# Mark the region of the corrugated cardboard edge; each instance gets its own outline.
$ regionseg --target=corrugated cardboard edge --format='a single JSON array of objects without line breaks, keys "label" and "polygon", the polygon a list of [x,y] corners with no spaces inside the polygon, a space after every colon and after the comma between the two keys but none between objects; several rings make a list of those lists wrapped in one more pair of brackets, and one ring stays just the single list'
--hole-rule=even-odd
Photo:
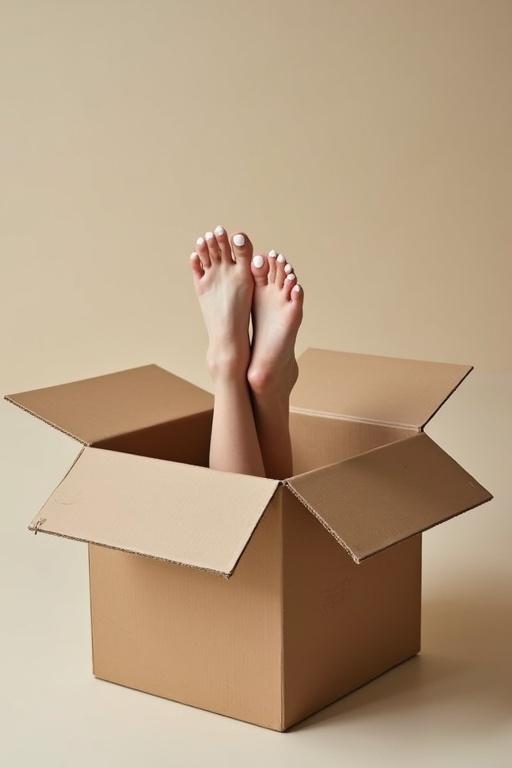
[{"label": "corrugated cardboard edge", "polygon": [[300,502],[319,522],[337,542],[346,551],[356,564],[360,564],[361,560],[356,556],[348,546],[330,526],[326,522],[319,514],[295,488],[287,480],[283,482],[286,487]]},{"label": "corrugated cardboard edge", "polygon": [[31,410],[27,408],[16,400],[10,395],[4,395],[4,399],[32,416],[45,423],[64,434],[65,434],[72,438],[84,446],[86,446],[90,444],[82,440],[77,436],[54,423],[49,420],[44,418],[38,414]]}]

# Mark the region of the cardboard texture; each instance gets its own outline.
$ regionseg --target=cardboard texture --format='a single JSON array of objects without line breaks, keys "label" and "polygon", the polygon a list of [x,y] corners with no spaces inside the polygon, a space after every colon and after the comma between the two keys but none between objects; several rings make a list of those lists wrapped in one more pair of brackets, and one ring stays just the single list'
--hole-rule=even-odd
[{"label": "cardboard texture", "polygon": [[299,359],[300,377],[293,394],[290,418],[295,476],[281,480],[218,472],[207,468],[213,401],[211,394],[152,364],[76,382],[5,396],[12,402],[77,439],[77,459],[28,527],[32,530],[84,541],[89,544],[93,671],[99,678],[281,731],[420,651],[421,603],[421,532],[491,499],[492,495],[423,432],[422,428],[472,369],[468,366],[311,349]]}]

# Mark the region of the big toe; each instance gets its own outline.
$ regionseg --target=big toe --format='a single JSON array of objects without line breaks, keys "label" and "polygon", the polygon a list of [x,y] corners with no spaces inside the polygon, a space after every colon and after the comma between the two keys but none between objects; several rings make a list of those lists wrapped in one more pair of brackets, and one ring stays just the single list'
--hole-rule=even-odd
[{"label": "big toe", "polygon": [[251,261],[251,270],[256,286],[262,286],[266,285],[268,281],[269,265],[267,257],[262,255],[256,254]]},{"label": "big toe", "polygon": [[233,255],[237,263],[244,266],[248,271],[253,251],[253,247],[251,241],[245,233],[238,232],[232,236],[232,245]]}]

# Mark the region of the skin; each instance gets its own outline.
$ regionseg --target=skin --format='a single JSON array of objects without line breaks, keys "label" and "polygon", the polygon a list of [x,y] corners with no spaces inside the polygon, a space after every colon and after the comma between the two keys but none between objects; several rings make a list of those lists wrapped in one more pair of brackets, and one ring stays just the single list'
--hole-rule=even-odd
[{"label": "skin", "polygon": [[[296,284],[295,276],[283,257],[279,257],[271,251],[269,255],[258,255],[252,259],[253,247],[246,233],[238,233],[230,239],[224,229],[220,227],[198,239],[191,260],[194,284],[209,337],[207,363],[215,387],[215,399],[210,451],[210,468],[281,479],[292,475],[292,456],[289,429],[289,396],[298,374],[294,351],[295,338],[302,319],[303,292]],[[252,346],[249,339],[249,320],[252,314],[253,328]]]}]

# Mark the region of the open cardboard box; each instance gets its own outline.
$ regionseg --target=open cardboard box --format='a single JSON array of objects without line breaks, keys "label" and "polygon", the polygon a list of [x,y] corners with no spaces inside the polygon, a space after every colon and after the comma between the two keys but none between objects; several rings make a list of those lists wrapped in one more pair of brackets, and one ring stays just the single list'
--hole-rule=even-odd
[{"label": "open cardboard box", "polygon": [[472,369],[468,366],[311,349],[300,358],[300,375],[292,397],[291,422],[295,475],[283,481],[215,471],[207,468],[213,401],[212,395],[153,364],[53,387],[10,395],[7,399],[75,438],[80,445],[75,462],[28,528],[86,542],[89,546],[93,671],[99,678],[281,731],[419,652],[421,613],[421,532],[491,499],[492,495],[423,432],[426,423]]}]

